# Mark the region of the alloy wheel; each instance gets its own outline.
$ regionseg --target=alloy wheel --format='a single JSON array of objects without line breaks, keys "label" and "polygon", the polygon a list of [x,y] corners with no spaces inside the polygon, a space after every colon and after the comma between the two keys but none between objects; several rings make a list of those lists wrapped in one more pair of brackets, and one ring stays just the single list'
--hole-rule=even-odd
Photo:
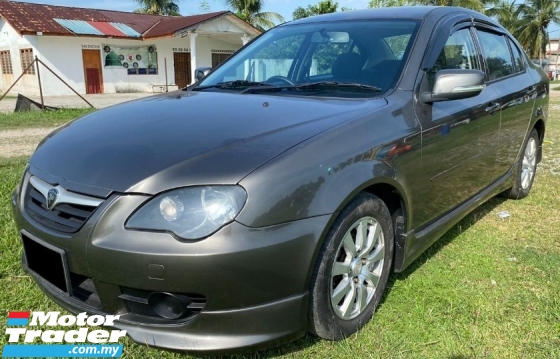
[{"label": "alloy wheel", "polygon": [[345,234],[336,254],[331,273],[331,305],[338,317],[346,320],[355,318],[363,311],[372,300],[382,274],[385,251],[383,231],[379,222],[371,217],[365,217],[356,221]]},{"label": "alloy wheel", "polygon": [[537,146],[535,138],[531,137],[527,143],[524,153],[523,158],[522,164],[521,179],[521,185],[522,189],[527,189],[530,185],[534,176],[536,168],[536,158]]}]

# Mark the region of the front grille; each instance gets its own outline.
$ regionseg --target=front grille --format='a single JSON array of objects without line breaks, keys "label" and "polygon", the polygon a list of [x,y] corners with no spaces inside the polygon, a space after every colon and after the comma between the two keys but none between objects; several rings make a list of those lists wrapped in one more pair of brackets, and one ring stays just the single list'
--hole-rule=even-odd
[{"label": "front grille", "polygon": [[55,206],[51,211],[47,207],[47,201],[44,195],[40,192],[29,182],[26,193],[26,197],[24,201],[25,210],[32,218],[46,227],[59,232],[66,233],[75,233],[82,227],[86,220],[90,217],[97,207],[95,206],[88,206],[76,204],[62,203]]}]

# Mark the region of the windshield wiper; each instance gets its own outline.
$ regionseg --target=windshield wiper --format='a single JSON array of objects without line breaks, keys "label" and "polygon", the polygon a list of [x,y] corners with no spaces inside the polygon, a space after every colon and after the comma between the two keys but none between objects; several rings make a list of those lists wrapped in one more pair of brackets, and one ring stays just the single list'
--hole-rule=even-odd
[{"label": "windshield wiper", "polygon": [[254,87],[263,86],[268,87],[273,85],[266,83],[253,81],[241,80],[233,80],[235,81],[230,81],[218,83],[213,85],[204,86],[200,86],[189,89],[192,91],[198,91],[207,89],[212,88],[217,88],[226,89],[231,88],[250,87]]},{"label": "windshield wiper", "polygon": [[295,87],[304,89],[311,88],[309,89],[324,87],[341,87],[351,89],[356,89],[368,91],[373,92],[379,92],[383,90],[378,87],[374,86],[357,83],[345,83],[330,81],[324,81],[322,82],[318,82],[299,85]]},{"label": "windshield wiper", "polygon": [[331,81],[323,81],[319,82],[308,83],[297,85],[273,86],[267,87],[262,87],[252,86],[242,91],[241,93],[252,93],[268,91],[293,90],[303,90],[325,88],[332,88],[330,87],[373,92],[380,92],[383,90],[381,88],[374,86],[357,83],[347,83]]}]

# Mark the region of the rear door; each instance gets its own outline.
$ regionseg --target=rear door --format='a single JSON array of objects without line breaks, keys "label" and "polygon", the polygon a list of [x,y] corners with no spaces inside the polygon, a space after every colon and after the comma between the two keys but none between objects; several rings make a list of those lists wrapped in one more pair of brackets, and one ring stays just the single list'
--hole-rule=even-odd
[{"label": "rear door", "polygon": [[[493,88],[487,87],[478,96],[466,99],[438,102],[429,104],[416,100],[416,113],[422,127],[422,172],[414,186],[415,203],[422,203],[416,210],[418,214],[415,225],[420,227],[458,206],[482,190],[492,182],[500,122],[500,111],[499,96]],[[417,89],[416,99],[424,91],[431,91],[436,71],[444,69],[473,69],[484,70],[482,59],[473,34],[474,30],[469,22],[455,28],[442,48],[432,50],[439,52],[435,65],[425,72]]]},{"label": "rear door", "polygon": [[476,31],[486,66],[486,70],[488,78],[487,86],[498,94],[501,107],[501,122],[495,167],[493,178],[496,179],[504,175],[512,166],[522,145],[530,123],[537,91],[533,78],[528,73],[520,51],[516,44],[506,34],[480,24]]}]

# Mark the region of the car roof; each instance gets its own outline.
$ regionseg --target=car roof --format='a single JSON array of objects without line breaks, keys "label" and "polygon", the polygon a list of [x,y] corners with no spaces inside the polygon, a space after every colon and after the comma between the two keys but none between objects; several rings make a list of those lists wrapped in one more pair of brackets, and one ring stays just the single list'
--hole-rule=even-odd
[{"label": "car roof", "polygon": [[475,11],[460,7],[444,6],[408,6],[404,7],[391,7],[356,10],[338,12],[314,16],[297,20],[280,25],[281,26],[308,23],[335,21],[362,20],[381,19],[385,19],[389,18],[396,19],[423,19],[427,18],[431,15],[435,15],[440,18],[448,14],[460,12],[471,15],[475,18],[493,22],[491,19]]}]

